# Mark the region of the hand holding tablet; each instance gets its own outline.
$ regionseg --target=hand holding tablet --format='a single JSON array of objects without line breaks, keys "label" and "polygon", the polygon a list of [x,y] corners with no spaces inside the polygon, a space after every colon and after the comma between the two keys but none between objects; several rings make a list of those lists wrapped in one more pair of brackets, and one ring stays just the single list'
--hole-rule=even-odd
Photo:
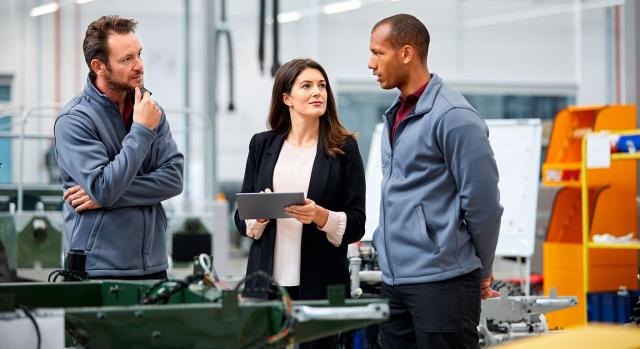
[{"label": "hand holding tablet", "polygon": [[303,192],[288,193],[282,192],[263,192],[259,193],[237,193],[236,197],[238,205],[239,219],[259,219],[292,218],[285,212],[285,208],[292,205],[305,205],[305,198]]}]

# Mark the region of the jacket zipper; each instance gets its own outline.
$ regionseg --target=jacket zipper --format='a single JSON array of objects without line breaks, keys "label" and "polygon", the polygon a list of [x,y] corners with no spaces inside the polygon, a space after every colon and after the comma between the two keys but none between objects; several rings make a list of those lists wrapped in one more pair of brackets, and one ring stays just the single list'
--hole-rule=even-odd
[{"label": "jacket zipper", "polygon": [[385,116],[385,122],[389,131],[387,134],[387,138],[389,141],[390,151],[391,155],[389,161],[390,170],[389,175],[384,184],[384,189],[381,194],[383,212],[384,218],[383,222],[385,235],[384,233],[385,254],[387,258],[388,262],[392,280],[392,285],[395,285],[395,275],[393,270],[392,261],[390,257],[387,226],[386,203],[385,197],[386,188],[392,174],[393,170],[393,157],[394,153],[393,140],[391,140],[391,130],[386,114]]},{"label": "jacket zipper", "polygon": [[[146,235],[146,213],[144,208],[140,208],[143,212],[142,219],[143,217],[143,225],[141,251],[142,265],[145,275],[147,271],[147,266],[145,253]],[[117,105],[110,100],[112,106],[116,112],[119,117],[120,123],[123,127],[125,138],[127,133],[126,130],[126,125],[124,124],[124,120]]]},{"label": "jacket zipper", "polygon": [[144,273],[146,274],[147,269],[145,252],[146,238],[146,231],[147,225],[146,218],[146,214],[144,206],[140,208],[143,212],[142,219],[143,217],[143,228],[142,235],[143,233],[142,239],[141,254],[143,266]]},{"label": "jacket zipper", "polygon": [[[386,114],[384,118],[386,124],[389,131],[387,135],[387,139],[389,139],[391,154],[389,161],[390,170],[389,175],[385,183],[384,188],[386,189],[388,183],[393,173],[393,161],[396,143],[399,135],[398,131],[401,125],[407,120],[415,116],[416,116],[415,112],[409,115],[399,122],[398,127],[396,130],[395,137],[391,140],[391,133],[392,133]],[[386,222],[387,218],[385,206],[385,190],[383,190],[381,194],[381,198],[383,203],[382,207],[383,211],[385,232],[384,238],[385,246],[385,253],[387,258],[392,279],[392,284],[395,285],[395,275],[393,270],[392,261],[390,257],[389,248],[387,226]]]}]

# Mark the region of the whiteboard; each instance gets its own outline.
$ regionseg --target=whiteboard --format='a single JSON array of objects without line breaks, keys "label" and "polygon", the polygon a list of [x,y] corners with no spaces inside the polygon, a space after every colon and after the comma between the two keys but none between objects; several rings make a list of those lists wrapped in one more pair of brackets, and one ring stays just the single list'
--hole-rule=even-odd
[{"label": "whiteboard", "polygon": [[380,123],[375,126],[371,140],[365,176],[366,180],[366,194],[365,207],[366,211],[365,233],[361,241],[373,241],[373,234],[379,223],[379,215],[381,195],[382,172],[381,165],[381,137],[383,130],[384,123]]},{"label": "whiteboard", "polygon": [[[485,120],[489,128],[489,138],[496,161],[500,178],[499,185],[501,203],[504,209],[496,255],[509,256],[529,257],[533,255],[534,250],[536,215],[538,188],[538,176],[540,172],[540,157],[542,128],[540,119],[491,119]],[[366,197],[366,218],[364,241],[371,241],[375,230],[379,222],[380,193],[382,176],[381,166],[380,141],[383,130],[383,124],[378,124],[374,130],[367,164],[366,175],[367,186]]]}]

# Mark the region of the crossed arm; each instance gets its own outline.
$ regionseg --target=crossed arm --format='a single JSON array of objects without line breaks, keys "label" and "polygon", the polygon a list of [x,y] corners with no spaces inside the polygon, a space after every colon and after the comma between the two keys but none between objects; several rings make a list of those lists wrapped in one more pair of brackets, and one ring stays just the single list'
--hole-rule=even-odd
[{"label": "crossed arm", "polygon": [[[130,132],[123,141],[121,151],[113,160],[109,161],[105,146],[94,131],[79,116],[66,115],[58,119],[55,128],[57,158],[60,168],[72,177],[78,184],[65,190],[63,197],[78,212],[102,207],[107,208],[114,208],[147,205],[154,204],[179,194],[182,190],[183,156],[177,149],[164,116],[158,127],[157,132],[137,123],[133,124]],[[157,151],[157,166],[147,173],[140,175],[139,170],[146,156],[149,151]],[[76,150],[82,148],[82,153]]]}]

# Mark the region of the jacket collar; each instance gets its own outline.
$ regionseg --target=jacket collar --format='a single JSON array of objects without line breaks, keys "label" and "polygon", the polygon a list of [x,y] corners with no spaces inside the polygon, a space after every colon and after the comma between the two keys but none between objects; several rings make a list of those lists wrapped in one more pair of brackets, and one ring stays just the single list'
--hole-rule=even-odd
[{"label": "jacket collar", "polygon": [[[431,77],[429,82],[418,101],[416,105],[415,110],[411,115],[419,114],[423,114],[429,112],[433,107],[433,105],[441,87],[442,87],[442,79],[436,74],[432,72]],[[389,116],[391,113],[396,111],[399,105],[401,95],[398,95],[392,104],[390,108],[385,111],[384,116]]]},{"label": "jacket collar", "polygon": [[98,90],[95,86],[90,77],[87,77],[86,83],[83,91],[85,95],[86,95],[91,99],[106,107],[110,105],[116,105],[109,97]]}]

